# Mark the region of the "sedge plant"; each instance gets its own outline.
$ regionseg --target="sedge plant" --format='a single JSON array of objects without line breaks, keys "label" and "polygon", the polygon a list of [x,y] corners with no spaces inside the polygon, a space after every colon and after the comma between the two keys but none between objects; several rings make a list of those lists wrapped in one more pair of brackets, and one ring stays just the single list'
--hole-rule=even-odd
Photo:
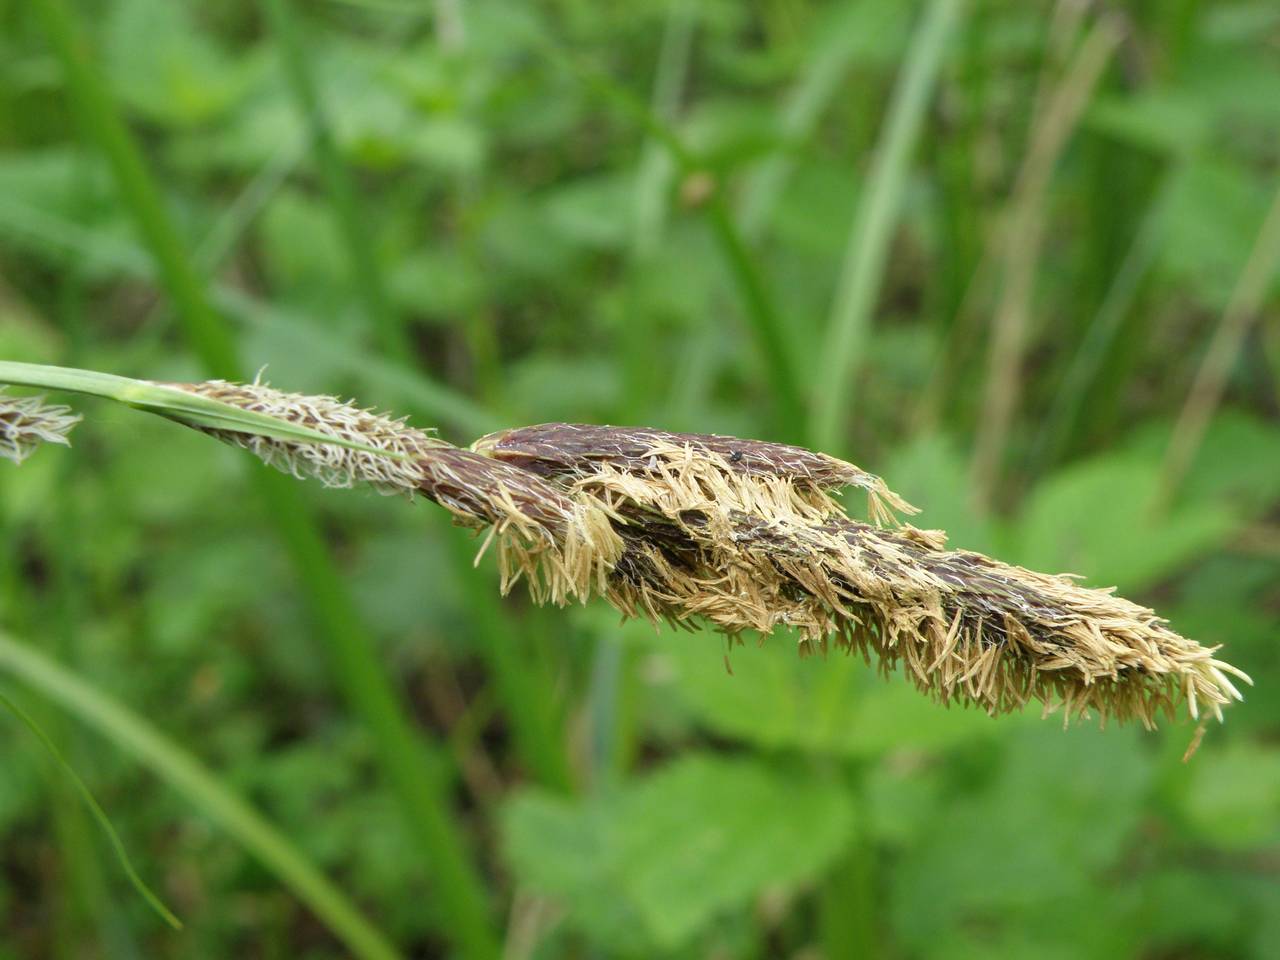
[{"label": "sedge plant", "polygon": [[[1037,573],[975,552],[948,550],[943,532],[916,528],[899,517],[916,511],[876,476],[834,457],[793,446],[714,435],[679,434],[653,429],[553,423],[501,431],[459,448],[424,430],[331,397],[286,393],[261,383],[155,383],[54,367],[0,362],[0,382],[91,393],[158,414],[250,452],[275,469],[335,486],[369,485],[384,493],[424,497],[448,509],[457,523],[484,533],[483,548],[495,546],[505,592],[522,579],[536,602],[561,605],[600,596],[624,614],[680,626],[708,625],[737,642],[746,634],[794,630],[801,653],[838,648],[861,654],[888,674],[902,664],[907,679],[940,702],[974,705],[993,715],[1018,710],[1034,700],[1069,719],[1092,714],[1154,726],[1160,716],[1222,717],[1223,707],[1242,697],[1235,681],[1252,682],[1211,648],[1178,634],[1151,610],[1102,590],[1083,587],[1072,576]],[[42,439],[64,440],[72,422],[68,410],[10,398],[24,412],[0,419],[0,442],[25,452]],[[833,493],[850,485],[867,493],[869,523],[850,516]]]}]

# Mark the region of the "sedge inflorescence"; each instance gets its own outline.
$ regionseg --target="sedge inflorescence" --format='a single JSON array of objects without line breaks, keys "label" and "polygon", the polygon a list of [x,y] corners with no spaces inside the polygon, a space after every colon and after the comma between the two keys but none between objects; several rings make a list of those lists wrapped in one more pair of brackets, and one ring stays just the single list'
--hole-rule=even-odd
[{"label": "sedge inflorescence", "polygon": [[[1160,714],[1222,717],[1222,708],[1241,696],[1232,678],[1249,682],[1247,675],[1215,656],[1217,650],[1181,636],[1151,610],[1102,590],[1083,587],[1071,576],[1037,573],[972,551],[948,550],[943,532],[920,529],[898,518],[917,512],[876,476],[844,461],[800,447],[714,435],[681,434],[652,429],[554,423],[499,431],[461,449],[405,423],[336,399],[287,393],[259,384],[212,382],[169,386],[334,438],[334,445],[190,424],[297,477],[313,476],[330,486],[372,485],[381,492],[425,497],[445,507],[459,524],[488,531],[484,547],[496,543],[503,593],[524,579],[535,601],[562,604],[601,596],[624,614],[680,626],[708,625],[737,641],[750,631],[764,638],[783,628],[793,631],[802,653],[840,649],[858,653],[887,673],[899,668],[916,686],[943,703],[974,704],[992,714],[1018,710],[1035,700],[1068,719],[1090,713],[1153,725]],[[851,516],[834,494],[850,486],[866,493],[868,522]],[[35,407],[7,420],[0,406],[0,442],[39,420]]]},{"label": "sedge inflorescence", "polygon": [[65,406],[47,404],[42,397],[14,397],[0,393],[0,456],[20,464],[42,443],[69,445],[68,435],[81,418]]}]

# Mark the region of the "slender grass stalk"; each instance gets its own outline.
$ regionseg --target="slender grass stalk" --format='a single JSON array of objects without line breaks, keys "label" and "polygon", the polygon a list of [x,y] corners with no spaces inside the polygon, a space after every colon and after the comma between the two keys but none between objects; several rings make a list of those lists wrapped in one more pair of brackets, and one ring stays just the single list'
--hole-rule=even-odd
[{"label": "slender grass stalk", "polygon": [[811,439],[817,447],[837,448],[850,414],[851,385],[857,381],[871,315],[882,283],[889,245],[906,186],[907,172],[939,69],[962,5],[962,0],[931,0],[915,33],[885,121],[885,126],[860,199],[829,321],[820,375],[817,379]]},{"label": "slender grass stalk", "polygon": [[1039,431],[1032,455],[1036,474],[1062,456],[1075,434],[1081,411],[1122,327],[1125,316],[1132,306],[1143,280],[1156,260],[1164,235],[1170,191],[1178,175],[1176,169],[1167,173],[1148,209],[1128,250],[1088,326],[1059,388],[1055,391],[1052,405],[1043,429]]},{"label": "slender grass stalk", "polygon": [[[474,957],[493,957],[499,952],[484,884],[470,857],[466,838],[454,820],[448,796],[424,758],[422,737],[414,730],[399,697],[376,660],[373,641],[331,559],[314,520],[281,477],[256,471],[252,479],[299,575],[332,664],[333,675],[373,735],[380,762],[395,791],[426,865],[431,869],[448,921],[441,932]],[[34,8],[60,61],[72,98],[113,171],[115,181],[156,263],[193,347],[211,376],[235,380],[239,364],[233,336],[213,309],[204,286],[187,256],[140,154],[109,96],[107,84],[97,75],[76,22],[61,0],[35,0]]]},{"label": "slender grass stalk", "polygon": [[131,885],[154,912],[174,930],[183,930],[183,924],[149,887],[135,869],[122,841],[107,815],[95,798],[87,785],[68,762],[51,738],[31,716],[8,697],[0,693],[0,704],[20,720],[37,739],[70,782],[106,837],[119,863]]},{"label": "slender grass stalk", "polygon": [[808,138],[833,97],[840,88],[840,81],[849,67],[858,38],[857,31],[838,28],[822,39],[816,52],[803,63],[804,72],[787,95],[780,111],[778,126],[784,140],[783,146],[760,163],[747,177],[738,207],[738,219],[744,237],[752,243],[759,237],[767,224],[791,174],[794,159],[790,149]]},{"label": "slender grass stalk", "polygon": [[[74,446],[61,460],[55,483],[57,494],[47,561],[55,611],[52,623],[40,627],[54,639],[49,654],[72,669],[80,663],[79,649],[86,604],[83,552],[85,547],[83,506],[78,479],[84,477],[86,460]],[[119,899],[109,894],[107,873],[93,836],[93,825],[70,785],[61,783],[54,791],[53,829],[74,895],[68,899],[69,906],[79,903],[94,928],[104,953],[122,960],[140,960],[142,954]],[[65,290],[71,295],[59,304],[57,318],[65,335],[64,362],[73,365],[85,354],[85,318],[88,281],[77,268]],[[92,755],[86,742],[87,732],[74,725],[67,713],[42,699],[38,716],[45,729],[74,766],[83,768],[83,761]],[[77,942],[78,929],[73,923],[67,930],[68,944]]]},{"label": "slender grass stalk", "polygon": [[1056,163],[1122,37],[1124,28],[1117,14],[1104,14],[1095,22],[1051,96],[1033,132],[1031,144],[1016,183],[1004,236],[1004,275],[1000,299],[994,315],[983,409],[978,426],[972,468],[972,494],[980,510],[990,507],[1021,389],[1021,369],[1028,335],[1032,296],[1044,229],[1046,194]]},{"label": "slender grass stalk", "polygon": [[759,347],[760,357],[773,390],[776,429],[781,440],[797,440],[805,419],[805,407],[783,321],[757,263],[751,254],[722,196],[718,191],[708,200],[707,213],[712,231],[727,262]]},{"label": "slender grass stalk", "polygon": [[1280,268],[1280,189],[1278,189],[1203,360],[1178,418],[1163,463],[1161,488],[1155,508],[1164,509],[1176,492],[1192,462],[1225,389],[1226,381],[1251,326],[1257,318],[1272,279]]},{"label": "slender grass stalk", "polygon": [[[805,404],[784,321],[762,272],[757,264],[721,190],[717,187],[703,205],[711,231],[727,267],[745,311],[772,394],[775,428],[781,436],[792,437],[804,421]],[[535,38],[538,49],[551,60],[569,70],[589,87],[617,106],[641,125],[649,135],[668,149],[683,173],[694,173],[704,168],[702,162],[682,141],[678,134],[642,100],[602,71],[586,66],[554,45]]]},{"label": "slender grass stalk", "polygon": [[469,617],[480,639],[481,651],[508,716],[518,755],[541,784],[566,793],[573,784],[561,728],[562,715],[553,698],[553,684],[536,663],[530,662],[528,631],[515,627],[500,604],[494,604],[485,582],[473,574],[474,549],[470,544],[455,538],[454,559],[466,597]]},{"label": "slender grass stalk", "polygon": [[[290,442],[332,444],[360,452],[384,455],[394,459],[404,459],[404,455],[326,433],[253,410],[234,406],[217,399],[158,383],[87,370],[0,360],[0,383],[74,392],[111,400],[201,429],[242,433]],[[64,408],[55,408],[55,419],[76,421],[67,415]],[[54,436],[54,441],[65,443],[65,439]]]},{"label": "slender grass stalk", "polygon": [[371,237],[357,206],[356,194],[350,174],[340,154],[322,104],[302,29],[290,0],[263,0],[263,8],[280,51],[287,82],[297,109],[307,124],[325,189],[351,264],[353,279],[368,316],[374,325],[383,350],[400,363],[412,367],[412,347],[400,317],[391,304]]},{"label": "slender grass stalk", "polygon": [[266,162],[263,167],[230,202],[200,242],[193,255],[197,267],[206,274],[217,268],[236,247],[247,230],[296,168],[309,146],[308,141],[287,145]]},{"label": "slender grass stalk", "polygon": [[400,954],[361,914],[359,909],[268,821],[223,784],[217,775],[139,716],[39,652],[0,631],[0,668],[72,713],[135,758],[167,783],[253,854],[325,924],[356,956],[372,960],[393,960]]},{"label": "slender grass stalk", "polygon": [[[650,113],[663,124],[670,124],[676,115],[688,75],[697,23],[697,0],[676,0],[669,4],[652,87]],[[632,259],[643,261],[658,248],[665,226],[668,193],[676,166],[675,159],[662,143],[651,136],[643,145],[634,188],[634,216],[631,240]]]}]

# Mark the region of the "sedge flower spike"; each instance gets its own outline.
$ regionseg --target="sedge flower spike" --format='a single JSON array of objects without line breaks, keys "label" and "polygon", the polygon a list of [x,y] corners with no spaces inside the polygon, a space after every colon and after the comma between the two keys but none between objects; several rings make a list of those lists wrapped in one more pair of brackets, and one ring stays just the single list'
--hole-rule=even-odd
[{"label": "sedge flower spike", "polygon": [[[916,512],[878,477],[837,458],[793,446],[714,435],[680,434],[652,429],[554,423],[501,431],[462,449],[407,424],[332,398],[290,394],[259,384],[214,382],[164,385],[165,389],[215,403],[233,415],[149,401],[149,408],[251,452],[276,469],[339,487],[368,484],[382,492],[425,497],[445,507],[459,524],[488,532],[485,545],[496,542],[504,593],[523,578],[535,601],[562,604],[600,596],[624,614],[690,627],[705,624],[738,641],[747,630],[767,637],[782,628],[795,632],[801,653],[837,648],[859,653],[888,673],[899,667],[916,686],[942,703],[972,704],[994,715],[1040,702],[1046,713],[1061,709],[1065,720],[1092,713],[1153,726],[1160,715],[1222,718],[1222,708],[1242,696],[1234,681],[1251,682],[1244,673],[1216,656],[1217,650],[1181,636],[1151,610],[1063,575],[1041,574],[970,551],[948,550],[943,532],[918,529],[897,517]],[[39,421],[61,443],[70,424],[64,408],[27,407],[7,420],[0,406],[0,441],[29,453],[16,432]],[[870,523],[850,517],[834,494],[846,486],[866,494]],[[292,429],[258,429],[249,414]]]},{"label": "sedge flower spike", "polygon": [[68,435],[81,418],[65,406],[45,404],[43,397],[16,397],[0,394],[0,456],[20,464],[42,443],[69,445]]}]

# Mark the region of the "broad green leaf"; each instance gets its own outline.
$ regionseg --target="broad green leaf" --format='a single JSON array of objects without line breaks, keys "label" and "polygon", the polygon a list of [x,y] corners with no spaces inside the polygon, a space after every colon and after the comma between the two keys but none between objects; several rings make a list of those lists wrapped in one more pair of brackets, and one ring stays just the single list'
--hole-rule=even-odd
[{"label": "broad green leaf", "polygon": [[838,651],[801,658],[794,638],[781,633],[758,646],[750,643],[727,654],[731,670],[726,668],[723,640],[714,636],[667,633],[653,641],[660,664],[658,674],[672,677],[677,694],[699,721],[714,731],[772,749],[784,748],[854,757],[876,756],[894,750],[939,750],[970,739],[993,734],[1001,724],[976,711],[938,706],[898,674],[885,681],[859,658]]},{"label": "broad green leaf", "polygon": [[1149,89],[1134,95],[1103,98],[1092,107],[1086,117],[1088,126],[1139,146],[1156,151],[1172,153],[1194,149],[1207,138],[1211,130],[1212,116],[1203,103],[1181,90]]},{"label": "broad green leaf", "polygon": [[921,825],[893,875],[892,921],[896,934],[915,956],[932,957],[977,957],[982,943],[996,956],[1025,956],[1032,942],[1039,942],[1035,956],[1113,956],[1127,953],[1125,883],[1105,879],[1122,859],[1139,822],[1141,805],[1151,780],[1151,766],[1134,729],[1099,730],[1081,727],[1064,732],[1055,724],[1044,724],[1025,729],[1013,741],[993,779],[959,789],[933,819]]},{"label": "broad green leaf", "polygon": [[1166,278],[1186,284],[1206,306],[1216,309],[1224,307],[1257,237],[1267,206],[1269,189],[1242,166],[1226,159],[1202,160],[1184,165],[1171,189],[1165,216],[1166,229],[1161,246],[1159,265]]},{"label": "broad green leaf", "polygon": [[210,39],[210,31],[194,23],[194,14],[199,6],[178,0],[118,0],[107,24],[107,61],[114,90],[128,105],[153,120],[173,125],[203,123],[226,112],[246,88],[244,71]]},{"label": "broad green leaf", "polygon": [[923,511],[911,521],[918,527],[946,530],[949,548],[993,552],[993,534],[989,520],[973,509],[968,484],[968,466],[948,438],[936,434],[916,436],[892,454],[883,468],[882,474],[889,486]]},{"label": "broad green leaf", "polygon": [[1280,755],[1265,746],[1243,743],[1217,745],[1203,756],[1196,757],[1193,779],[1184,800],[1184,813],[1199,833],[1219,845],[1235,849],[1247,849],[1280,841]]},{"label": "broad green leaf", "polygon": [[1159,487],[1159,459],[1110,456],[1088,461],[1064,470],[1040,486],[1030,497],[1019,524],[1012,531],[1016,539],[1014,561],[1043,572],[1081,574],[1092,587],[1118,586],[1126,592],[1146,588],[1223,541],[1236,526],[1235,513],[1222,504],[1181,505],[1165,516],[1154,516],[1151,509]]},{"label": "broad green leaf", "polygon": [[678,949],[723,912],[741,909],[766,891],[792,889],[817,877],[843,850],[853,830],[851,799],[840,785],[798,768],[775,767],[756,760],[691,754],[650,775],[625,784],[615,793],[576,803],[533,791],[518,796],[505,811],[505,833],[507,856],[521,882],[562,902],[574,924],[603,942],[614,947],[647,940],[661,950]]}]

